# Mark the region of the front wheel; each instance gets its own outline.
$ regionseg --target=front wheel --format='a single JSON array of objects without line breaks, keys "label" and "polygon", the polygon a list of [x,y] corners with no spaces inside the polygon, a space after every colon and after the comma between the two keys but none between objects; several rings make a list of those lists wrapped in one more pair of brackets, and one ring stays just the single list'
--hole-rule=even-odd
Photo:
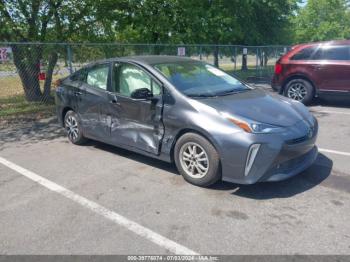
[{"label": "front wheel", "polygon": [[220,161],[219,156],[216,150],[212,144],[206,139],[198,134],[192,133],[188,133],[180,137],[175,146],[174,155],[176,165],[179,172],[184,178],[187,181],[195,185],[200,186],[208,186],[215,183],[219,180],[221,176],[220,171]]},{"label": "front wheel", "polygon": [[82,128],[79,122],[77,114],[73,111],[71,110],[66,113],[64,120],[64,124],[67,134],[69,140],[74,144],[80,145],[81,144],[85,143],[87,139],[83,136]]},{"label": "front wheel", "polygon": [[309,104],[312,100],[314,96],[314,89],[310,82],[306,80],[302,79],[293,79],[287,83],[285,88],[284,91],[284,95],[287,97],[305,104]]}]

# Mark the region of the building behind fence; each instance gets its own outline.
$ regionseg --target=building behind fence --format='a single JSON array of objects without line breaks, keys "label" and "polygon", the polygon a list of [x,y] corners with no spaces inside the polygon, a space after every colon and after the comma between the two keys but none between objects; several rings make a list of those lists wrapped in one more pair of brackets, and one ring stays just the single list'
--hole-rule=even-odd
[{"label": "building behind fence", "polygon": [[290,48],[286,46],[249,46],[227,45],[178,45],[156,44],[126,44],[88,43],[84,44],[72,43],[0,43],[0,98],[15,96],[24,96],[26,101],[43,102],[47,102],[52,101],[52,86],[55,80],[66,76],[93,61],[107,58],[137,55],[172,55],[185,56],[204,61],[213,64],[226,71],[244,79],[261,78],[269,79],[273,73],[273,68],[276,60]]}]

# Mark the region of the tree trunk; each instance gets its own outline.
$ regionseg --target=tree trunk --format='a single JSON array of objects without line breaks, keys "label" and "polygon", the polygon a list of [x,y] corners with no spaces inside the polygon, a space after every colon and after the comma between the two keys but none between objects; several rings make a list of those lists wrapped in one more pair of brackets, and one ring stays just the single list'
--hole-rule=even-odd
[{"label": "tree trunk", "polygon": [[217,45],[215,45],[214,50],[214,63],[215,67],[219,67],[219,46]]},{"label": "tree trunk", "polygon": [[27,101],[33,101],[37,102],[42,100],[42,93],[40,89],[39,77],[40,69],[40,64],[41,50],[34,50],[30,47],[25,46],[18,46],[14,45],[12,48],[14,63],[16,67],[22,83],[25,96]]},{"label": "tree trunk", "polygon": [[48,102],[50,98],[51,87],[53,71],[58,59],[58,55],[57,52],[52,52],[49,57],[48,66],[46,73],[46,79],[44,85],[43,100],[46,102]]},{"label": "tree trunk", "polygon": [[242,63],[241,70],[244,71],[248,70],[247,63],[247,56],[248,55],[244,54],[242,56]]},{"label": "tree trunk", "polygon": [[264,54],[264,65],[266,68],[268,61],[268,56],[266,52]]},{"label": "tree trunk", "polygon": [[264,52],[260,52],[260,67],[263,67],[264,66],[264,62],[265,54]]}]

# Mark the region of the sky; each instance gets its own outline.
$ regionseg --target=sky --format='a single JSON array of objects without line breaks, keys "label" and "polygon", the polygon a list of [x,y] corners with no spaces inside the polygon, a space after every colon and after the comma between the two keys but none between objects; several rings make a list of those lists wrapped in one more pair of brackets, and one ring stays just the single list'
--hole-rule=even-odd
[{"label": "sky", "polygon": [[307,4],[307,0],[302,0],[298,5],[301,7],[303,7]]}]

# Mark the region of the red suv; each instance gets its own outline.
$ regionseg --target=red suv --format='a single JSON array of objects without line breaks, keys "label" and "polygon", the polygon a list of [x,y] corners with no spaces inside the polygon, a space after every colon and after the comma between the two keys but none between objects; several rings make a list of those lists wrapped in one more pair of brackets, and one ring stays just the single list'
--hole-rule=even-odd
[{"label": "red suv", "polygon": [[350,40],[344,40],[342,41],[335,41],[316,43],[301,44],[293,47],[289,52],[284,55],[276,62],[274,75],[272,81],[272,88],[282,94],[290,98],[297,100],[306,104],[310,102],[314,97],[319,96],[338,94],[343,96],[347,94],[350,99]]}]

